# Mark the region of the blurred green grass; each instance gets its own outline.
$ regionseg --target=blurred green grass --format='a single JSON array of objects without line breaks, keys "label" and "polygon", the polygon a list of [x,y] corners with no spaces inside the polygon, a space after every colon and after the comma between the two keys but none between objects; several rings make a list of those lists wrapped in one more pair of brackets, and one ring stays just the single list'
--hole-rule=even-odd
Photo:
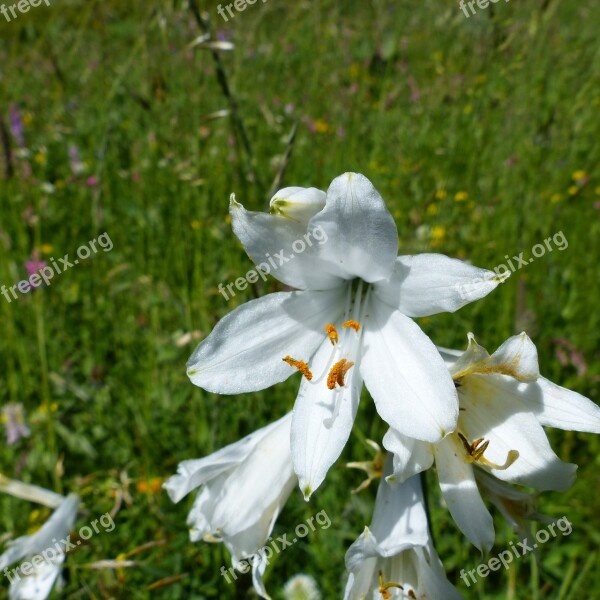
[{"label": "blurred green grass", "polygon": [[[174,506],[154,484],[174,473],[178,461],[207,454],[282,415],[293,406],[298,379],[250,396],[216,397],[189,384],[184,365],[197,340],[176,344],[187,333],[207,334],[220,317],[248,299],[280,288],[272,279],[225,302],[215,287],[245,273],[252,265],[230,230],[226,212],[231,191],[250,209],[263,209],[294,122],[300,126],[283,184],[325,188],[335,176],[349,169],[367,174],[386,199],[399,227],[401,253],[436,250],[490,269],[562,230],[570,246],[548,253],[514,275],[491,296],[454,314],[421,319],[421,324],[439,345],[463,348],[469,330],[491,351],[510,335],[525,328],[538,346],[543,374],[598,401],[600,178],[599,146],[600,56],[597,38],[600,7],[568,2],[499,3],[467,20],[453,1],[259,2],[225,24],[216,13],[217,2],[203,3],[219,38],[235,42],[235,51],[221,54],[253,148],[250,163],[237,145],[229,119],[205,120],[208,114],[226,108],[209,51],[187,47],[201,33],[185,2],[118,3],[93,1],[42,5],[8,24],[0,20],[0,114],[7,128],[9,107],[16,106],[24,123],[25,149],[12,138],[14,176],[0,183],[0,284],[12,285],[27,276],[24,265],[36,248],[44,259],[63,256],[107,231],[115,246],[52,281],[52,285],[9,304],[0,296],[0,402],[25,405],[33,435],[14,446],[0,445],[0,472],[63,492],[79,492],[91,519],[111,509],[126,490],[113,533],[97,536],[68,558],[67,598],[180,598],[253,597],[247,577],[228,587],[218,571],[228,558],[221,547],[189,544],[184,520],[192,500]],[[467,589],[459,578],[460,569],[477,567],[481,557],[458,533],[440,502],[435,476],[428,477],[437,546],[451,581],[470,599],[599,598],[599,442],[594,436],[550,431],[557,454],[580,465],[578,483],[566,494],[542,494],[541,512],[570,519],[574,533],[542,547],[540,568],[527,558]],[[365,396],[351,444],[308,506],[295,492],[275,528],[280,536],[322,509],[333,519],[332,528],[313,534],[281,555],[268,574],[267,587],[278,598],[284,580],[299,571],[315,575],[326,598],[341,596],[344,551],[369,521],[375,486],[355,497],[348,493],[362,477],[341,467],[343,461],[368,459],[364,437],[380,439],[385,429]],[[0,530],[21,533],[39,524],[47,514],[21,501],[0,496]],[[150,540],[162,543],[132,556],[141,566],[118,572],[85,569],[91,561],[127,555]],[[559,353],[566,340],[583,357],[587,368],[579,370]],[[496,554],[515,538],[498,518]],[[76,146],[86,169],[76,177],[69,163],[69,148]],[[157,580],[184,573],[184,579],[150,592],[145,588]]]}]

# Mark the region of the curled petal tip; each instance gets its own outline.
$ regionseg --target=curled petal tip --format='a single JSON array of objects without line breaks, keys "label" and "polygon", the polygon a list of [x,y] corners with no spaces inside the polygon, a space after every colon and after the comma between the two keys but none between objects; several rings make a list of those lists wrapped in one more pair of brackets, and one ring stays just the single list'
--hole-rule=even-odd
[{"label": "curled petal tip", "polygon": [[235,195],[233,192],[230,196],[230,210],[234,209],[235,208],[239,209],[243,207],[241,203],[237,202]]},{"label": "curled petal tip", "polygon": [[498,283],[502,283],[506,280],[511,276],[511,272],[510,271],[506,271],[506,272],[499,274],[494,274],[494,276],[490,278]]}]

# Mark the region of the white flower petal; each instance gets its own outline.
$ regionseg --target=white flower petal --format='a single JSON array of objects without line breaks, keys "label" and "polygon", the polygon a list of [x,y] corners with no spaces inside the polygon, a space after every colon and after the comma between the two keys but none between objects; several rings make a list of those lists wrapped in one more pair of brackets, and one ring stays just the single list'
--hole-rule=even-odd
[{"label": "white flower petal", "polygon": [[184,461],[178,464],[177,474],[173,476],[163,484],[172,502],[176,503],[192,491],[208,481],[240,464],[252,451],[260,440],[268,434],[275,428],[279,426],[282,420],[289,419],[291,415],[289,414],[282,418],[248,435],[235,443],[230,444],[203,458]]},{"label": "white flower petal", "polygon": [[469,332],[467,335],[468,339],[468,344],[467,349],[463,352],[458,352],[457,356],[452,360],[453,354],[448,355],[449,350],[442,354],[446,363],[449,364],[449,368],[452,375],[455,380],[477,371],[477,367],[488,365],[490,356],[486,349],[478,344],[473,333]]},{"label": "white flower petal", "polygon": [[490,356],[485,348],[478,344],[473,333],[468,333],[468,348],[454,363],[450,369],[454,379],[462,378],[470,374],[478,373],[483,374],[489,374],[496,373],[513,377],[519,381],[528,382],[535,381],[540,376],[539,371],[537,349],[525,332],[508,339]]},{"label": "white flower petal", "polygon": [[[417,475],[398,486],[389,486],[383,478],[379,484],[372,523],[350,547],[346,555],[346,567],[350,573],[345,591],[345,600],[364,600],[368,598],[379,600],[381,596],[378,579],[380,571],[385,582],[393,581],[405,587],[402,593],[396,588],[390,588],[394,598],[425,597],[433,599],[460,598],[447,580],[441,564],[431,541],[420,479]],[[393,467],[389,454],[384,467],[384,475],[389,476]]]},{"label": "white flower petal", "polygon": [[45,600],[50,594],[54,585],[62,570],[62,565],[66,556],[62,552],[56,559],[50,562],[45,561],[38,565],[33,567],[33,574],[25,576],[20,573],[17,577],[21,577],[10,584],[9,595],[9,600]]},{"label": "white flower petal", "polygon": [[263,581],[263,577],[269,562],[265,554],[261,554],[258,560],[255,559],[252,564],[252,576],[253,586],[257,594],[262,598],[266,600],[271,600],[271,598],[267,592]]},{"label": "white flower petal", "polygon": [[379,282],[375,287],[375,294],[385,303],[398,309],[407,316],[422,317],[444,312],[453,312],[469,303],[484,297],[497,287],[504,278],[491,271],[475,267],[457,259],[453,259],[441,254],[425,254],[398,256],[390,280]]},{"label": "white flower petal", "polygon": [[272,532],[275,523],[283,507],[295,485],[295,479],[289,482],[283,490],[284,494],[274,499],[272,503],[265,507],[265,511],[260,516],[256,515],[248,522],[246,528],[237,532],[233,535],[223,535],[223,542],[231,554],[232,564],[238,566],[241,560],[246,560],[252,557],[251,562],[260,560],[260,555],[259,550],[267,543],[268,539]]},{"label": "white flower petal", "polygon": [[537,380],[540,375],[539,369],[537,349],[532,341],[524,331],[521,334],[513,336],[504,342],[491,357],[491,369],[502,374],[511,376],[518,380],[527,382]]},{"label": "white flower petal", "polygon": [[373,398],[380,416],[392,427],[404,435],[431,442],[436,442],[455,429],[458,415],[458,400],[454,384],[441,356],[431,341],[412,320],[385,304],[375,300],[371,304],[363,341],[364,349],[360,364],[360,369],[366,385]]},{"label": "white flower petal", "polygon": [[534,413],[542,425],[568,430],[593,433],[600,433],[600,407],[583,395],[555,384],[544,377],[540,377],[535,385],[539,386],[541,393],[531,393],[533,389],[524,390],[523,399]]},{"label": "white flower petal", "polygon": [[[390,557],[409,547],[425,545],[429,538],[428,522],[425,508],[420,477],[416,476],[409,479],[400,485],[391,486],[382,478],[378,490],[370,529],[379,556]],[[391,462],[388,458],[385,468],[384,474],[391,475]]]},{"label": "white flower petal", "polygon": [[402,482],[419,473],[426,470],[432,466],[434,458],[433,452],[431,444],[405,436],[392,428],[389,428],[383,439],[382,444],[387,450],[393,454],[393,474],[388,476],[386,479],[390,484],[397,481]]},{"label": "white flower petal", "polygon": [[211,392],[223,394],[235,394],[263,389],[288,378],[295,371],[281,359],[290,354],[295,359],[308,361],[323,339],[325,323],[338,319],[343,311],[344,287],[329,291],[317,292],[298,292],[270,294],[242,305],[221,319],[211,333],[196,349],[188,362],[188,375],[194,384]]},{"label": "white flower petal", "polygon": [[[420,479],[417,475],[402,484],[391,486],[382,477],[378,488],[372,522],[346,552],[346,566],[348,571],[356,571],[364,561],[370,557],[390,557],[412,547],[427,544],[429,537],[428,522],[422,492]],[[385,476],[391,474],[391,461],[388,456],[384,471]]]},{"label": "white flower petal", "polygon": [[76,518],[79,504],[79,496],[70,493],[39,530],[33,534],[20,537],[10,543],[7,549],[0,557],[0,572],[10,565],[28,556],[33,556],[55,546],[54,539],[61,540],[67,537]]},{"label": "white flower petal", "polygon": [[360,278],[367,282],[372,282],[389,277],[392,271],[398,248],[398,239],[396,225],[382,198],[373,185],[364,175],[353,173],[346,173],[334,179],[327,192],[326,207],[309,222],[309,231],[319,226],[327,233],[328,241],[320,249],[320,257],[332,265],[336,272],[346,279]]},{"label": "white flower petal", "polygon": [[531,521],[550,523],[555,520],[536,512],[535,507],[536,502],[534,495],[526,492],[521,489],[495,477],[482,468],[476,467],[474,471],[477,483],[483,497],[490,501],[503,516],[512,528],[520,535],[520,539],[531,536]]},{"label": "white flower petal", "polygon": [[490,441],[484,457],[493,463],[501,465],[505,462],[510,451],[518,450],[519,456],[506,470],[491,469],[491,473],[500,479],[514,483],[531,486],[541,490],[555,490],[562,491],[571,486],[575,478],[576,465],[564,463],[556,455],[551,448],[546,435],[536,416],[525,407],[521,396],[527,384],[521,384],[511,377],[500,375],[480,375],[476,374],[464,378],[459,389],[461,409],[460,424],[463,433],[470,442],[481,437]]},{"label": "white flower petal", "polygon": [[196,499],[188,517],[191,541],[203,540],[217,542],[222,541],[230,551],[234,563],[256,553],[265,543],[279,513],[297,482],[291,465],[290,441],[291,412],[287,415],[264,430],[259,431],[262,435],[240,464],[235,465],[229,470],[212,477],[201,490]]},{"label": "white flower petal", "polygon": [[[326,381],[312,382],[302,378],[300,389],[294,406],[291,434],[292,457],[295,471],[298,477],[300,489],[307,500],[322,483],[329,469],[339,457],[350,435],[359,403],[362,384],[359,370],[354,365],[347,373],[344,388],[328,389]],[[326,338],[315,355],[311,368],[316,375],[320,374],[326,367],[332,352],[331,342]]]},{"label": "white flower petal", "polygon": [[[383,565],[383,559],[376,557],[367,557],[359,565],[357,562],[357,567],[355,571],[349,573],[344,595],[344,600],[366,600],[369,596],[370,591],[373,593],[378,587],[378,572]],[[375,600],[380,600],[375,596],[370,596]]]},{"label": "white flower petal", "polygon": [[232,197],[230,208],[233,230],[242,243],[248,255],[262,272],[271,274],[280,281],[295,288],[317,290],[334,288],[342,283],[334,268],[328,270],[328,266],[319,256],[323,246],[330,242],[326,230],[311,228],[308,232],[306,222],[295,220],[281,214],[271,214],[248,211]]},{"label": "white flower petal", "polygon": [[[359,538],[352,544],[346,555],[346,566],[350,572],[344,598],[348,600],[364,600],[369,597],[378,600],[380,596],[379,572],[386,582],[396,582],[404,587],[403,593],[396,588],[390,589],[394,598],[405,598],[412,597],[455,600],[461,597],[447,580],[442,566],[431,541],[419,477],[413,477],[402,485],[391,487],[382,479],[378,491],[372,526],[366,528]],[[391,461],[387,459],[384,474],[391,472]]]},{"label": "white flower petal", "polygon": [[225,536],[230,537],[253,528],[258,530],[250,533],[254,537],[260,537],[259,532],[270,525],[273,507],[279,506],[281,498],[286,500],[296,483],[296,478],[293,472],[290,447],[290,437],[291,417],[287,416],[279,421],[279,425],[260,440],[245,461],[230,474],[219,494],[219,501],[215,507],[211,522],[214,532],[220,532]]},{"label": "white flower petal", "polygon": [[449,370],[452,372],[452,367],[463,353],[462,351],[447,348],[439,346],[436,346],[437,349]]},{"label": "white flower petal", "polygon": [[448,580],[438,556],[430,542],[429,548],[416,548],[414,551],[417,557],[417,578],[419,582],[419,592],[423,598],[446,600],[464,600],[464,598]]},{"label": "white flower petal", "polygon": [[219,541],[219,538],[214,536],[214,529],[211,522],[215,507],[229,474],[222,474],[210,480],[210,485],[206,485],[200,490],[195,499],[191,510],[188,515],[186,523],[189,528],[189,534],[191,542],[208,541]]},{"label": "white flower petal", "polygon": [[391,598],[402,600],[413,598],[428,598],[432,600],[459,600],[464,599],[447,579],[442,565],[430,540],[426,546],[415,546],[389,558],[375,557],[365,558],[357,567],[355,571],[349,573],[348,580],[345,590],[344,600],[381,600],[382,596],[380,591],[379,574],[381,573],[385,582],[395,582],[403,586],[403,591],[396,588],[390,588]]},{"label": "white flower petal", "polygon": [[478,489],[475,479],[472,465],[466,461],[466,453],[461,442],[455,434],[451,434],[435,446],[435,452],[438,475],[441,490],[449,510],[455,522],[464,535],[482,552],[488,552],[492,547],[494,540],[494,530],[492,517],[485,506]]}]

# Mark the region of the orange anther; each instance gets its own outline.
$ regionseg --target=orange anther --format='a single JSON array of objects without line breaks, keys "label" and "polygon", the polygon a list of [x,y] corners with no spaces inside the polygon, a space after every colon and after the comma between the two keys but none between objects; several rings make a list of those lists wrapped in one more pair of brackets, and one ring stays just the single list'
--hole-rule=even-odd
[{"label": "orange anther", "polygon": [[334,345],[338,343],[338,333],[336,327],[332,324],[327,324],[325,328],[326,333],[327,333],[332,345]]},{"label": "orange anther", "polygon": [[289,356],[287,356],[281,360],[283,360],[291,366],[294,367],[299,371],[305,376],[308,381],[312,380],[313,376],[307,363],[301,360],[296,360]]},{"label": "orange anther", "polygon": [[351,328],[355,330],[357,333],[360,329],[360,324],[356,321],[352,320],[348,320],[343,323],[343,327],[346,328]]},{"label": "orange anther", "polygon": [[344,358],[339,361],[333,365],[328,375],[327,383],[327,387],[331,390],[335,389],[336,384],[342,387],[345,385],[344,379],[347,372],[354,364],[354,363]]}]

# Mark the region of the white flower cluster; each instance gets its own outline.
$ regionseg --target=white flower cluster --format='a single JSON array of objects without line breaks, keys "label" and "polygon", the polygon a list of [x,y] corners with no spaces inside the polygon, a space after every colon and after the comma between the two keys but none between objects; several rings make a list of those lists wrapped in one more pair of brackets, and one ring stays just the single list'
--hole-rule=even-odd
[{"label": "white flower cluster", "polygon": [[[327,244],[312,246],[276,270],[275,278],[299,291],[275,293],[246,303],[224,317],[194,352],[187,366],[192,383],[217,394],[236,394],[264,389],[300,370],[302,379],[293,412],[206,458],[184,462],[165,486],[174,502],[200,487],[188,520],[193,540],[222,541],[230,551],[234,565],[257,552],[269,537],[279,513],[297,484],[307,501],[323,481],[349,439],[364,382],[382,419],[390,426],[382,442],[387,451],[371,524],[351,546],[345,558],[349,574],[344,598],[426,598],[444,600],[461,597],[447,579],[432,543],[418,474],[436,464],[440,487],[452,517],[468,539],[483,552],[491,548],[494,538],[492,519],[481,498],[483,492],[518,528],[535,515],[530,508],[529,496],[510,484],[522,484],[541,490],[563,490],[573,483],[576,466],[561,462],[549,445],[543,426],[600,433],[600,409],[587,398],[551,383],[539,374],[536,347],[524,333],[508,339],[491,357],[470,333],[468,349],[464,353],[438,348],[412,319],[453,311],[492,292],[502,279],[497,274],[439,254],[397,256],[398,238],[396,226],[379,193],[365,176],[349,172],[335,179],[326,193],[313,188],[285,188],[271,200],[271,214],[250,212],[232,198],[230,209],[234,231],[255,263],[319,228],[327,233]],[[254,587],[262,597],[269,598],[262,582],[266,561],[255,560],[252,569]]]}]

